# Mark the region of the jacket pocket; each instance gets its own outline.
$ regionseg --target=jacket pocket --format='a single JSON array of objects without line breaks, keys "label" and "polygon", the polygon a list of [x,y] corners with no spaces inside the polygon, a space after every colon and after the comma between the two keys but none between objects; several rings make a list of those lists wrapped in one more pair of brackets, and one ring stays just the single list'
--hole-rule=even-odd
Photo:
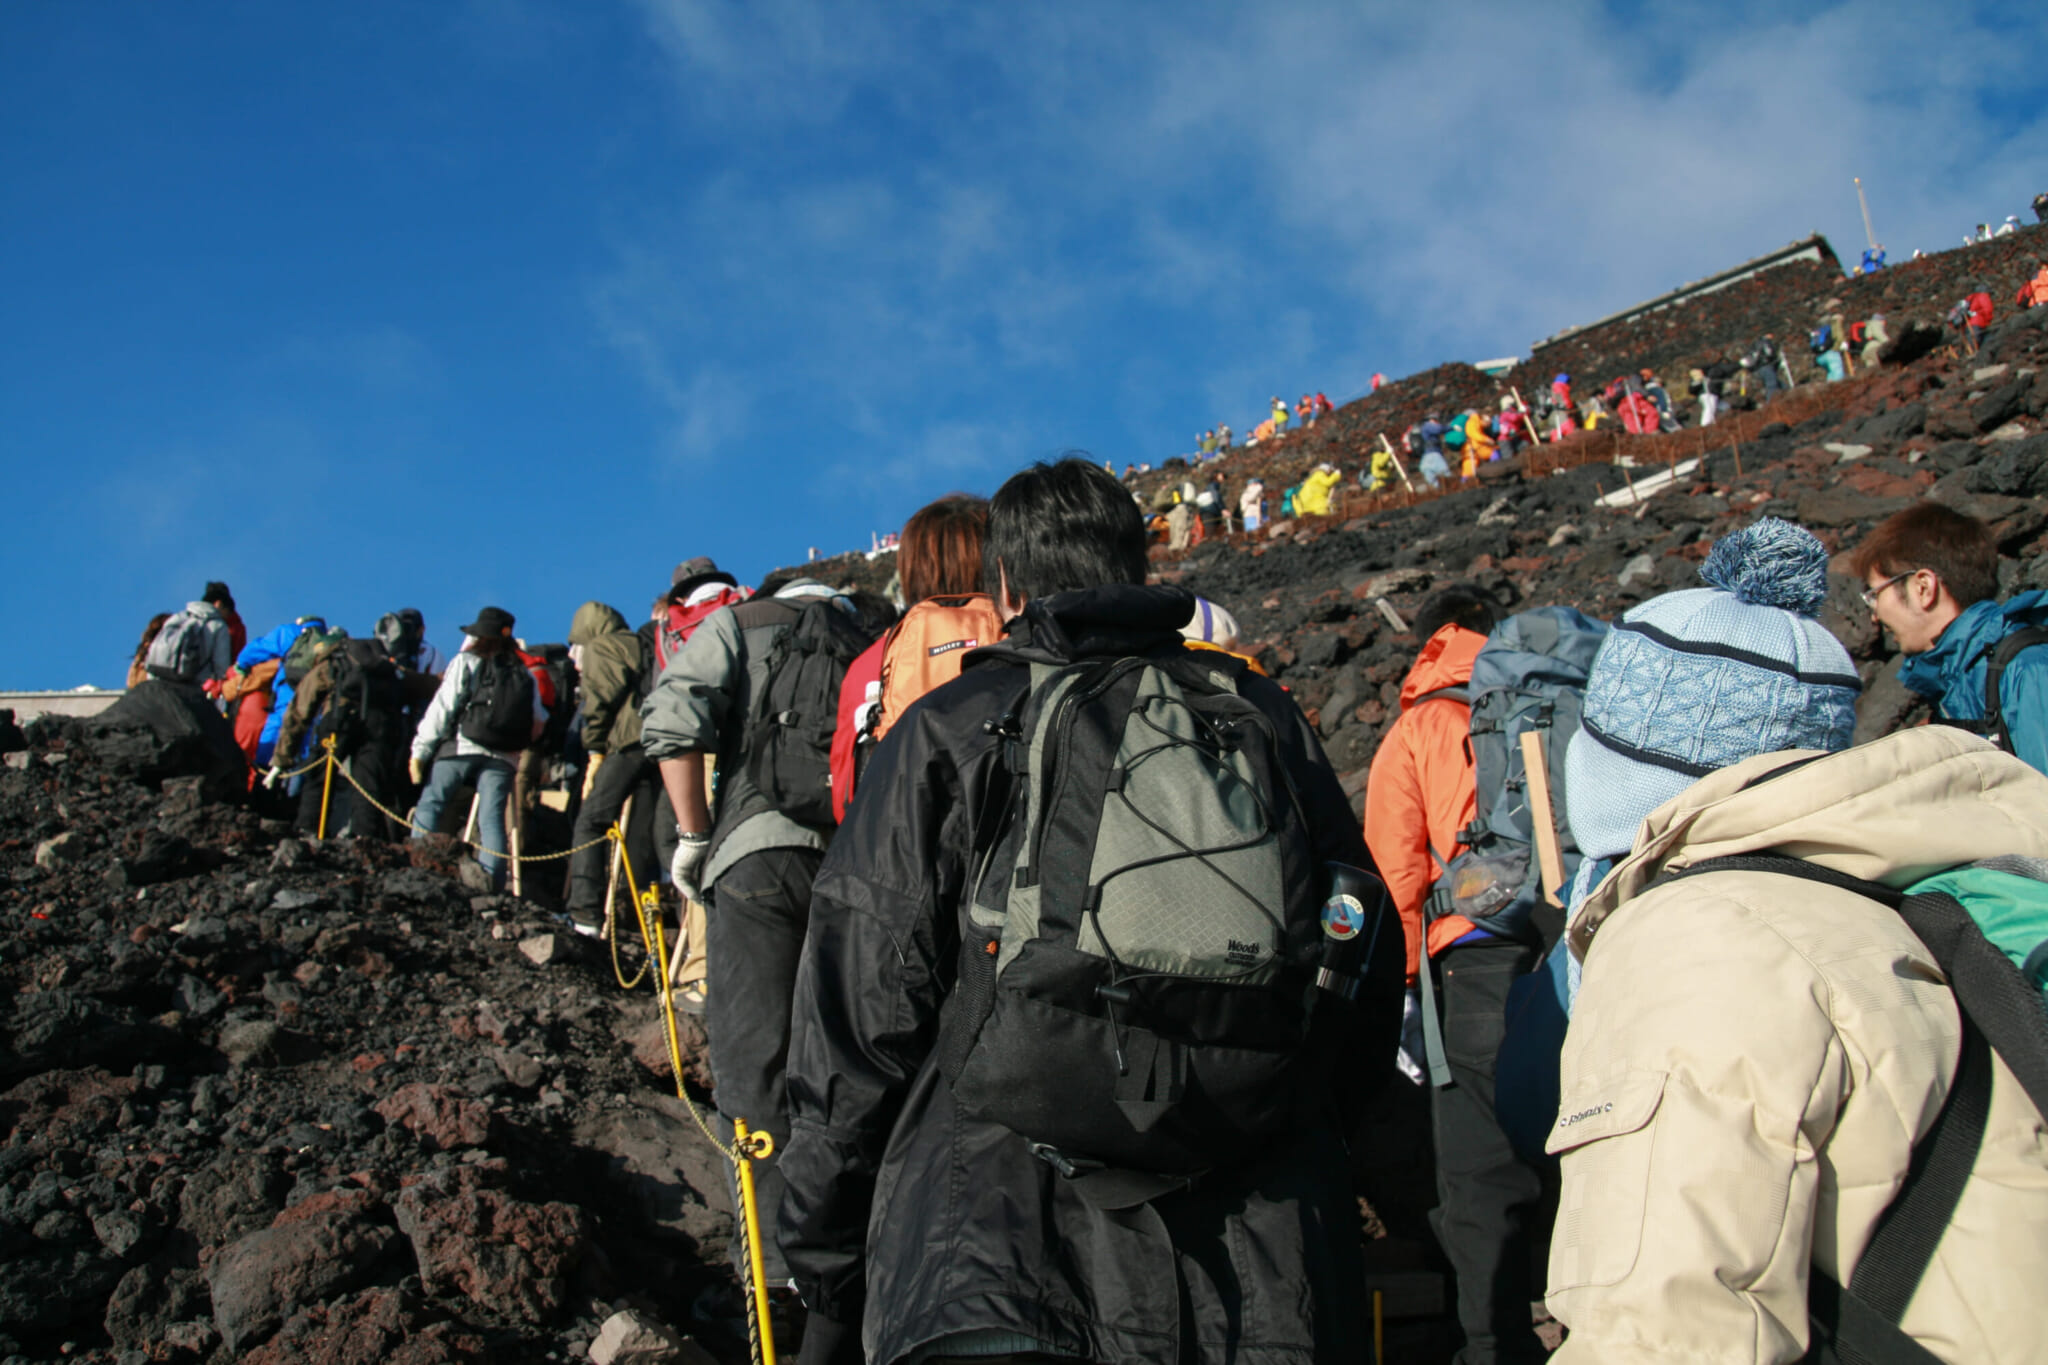
[{"label": "jacket pocket", "polygon": [[1554,1293],[1577,1287],[1614,1284],[1633,1271],[1641,1246],[1655,1138],[1654,1120],[1666,1082],[1666,1072],[1633,1071],[1618,1078],[1580,1084],[1565,1096],[1544,1148],[1547,1153],[1564,1157],[1558,1216],[1550,1265],[1549,1290]]}]

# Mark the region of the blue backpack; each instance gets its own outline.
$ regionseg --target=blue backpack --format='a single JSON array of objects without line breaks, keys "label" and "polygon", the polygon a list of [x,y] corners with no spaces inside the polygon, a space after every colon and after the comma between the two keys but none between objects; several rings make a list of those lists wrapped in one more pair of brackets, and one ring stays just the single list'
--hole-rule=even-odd
[{"label": "blue backpack", "polygon": [[1813,354],[1820,355],[1832,348],[1832,339],[1831,326],[1823,325],[1813,331],[1810,337],[1810,348]]},{"label": "blue backpack", "polygon": [[[1471,708],[1468,740],[1475,780],[1475,816],[1458,838],[1465,847],[1443,870],[1423,909],[1427,922],[1454,914],[1501,938],[1538,945],[1556,941],[1563,931],[1563,911],[1544,899],[1521,737],[1527,731],[1541,732],[1552,800],[1552,824],[1558,836],[1567,882],[1577,870],[1579,854],[1565,819],[1565,752],[1579,726],[1583,696],[1592,664],[1609,631],[1607,624],[1567,607],[1546,607],[1513,616],[1497,625],[1476,657],[1464,696]],[[1433,1084],[1448,1085],[1429,972],[1422,973],[1426,1048]]]}]

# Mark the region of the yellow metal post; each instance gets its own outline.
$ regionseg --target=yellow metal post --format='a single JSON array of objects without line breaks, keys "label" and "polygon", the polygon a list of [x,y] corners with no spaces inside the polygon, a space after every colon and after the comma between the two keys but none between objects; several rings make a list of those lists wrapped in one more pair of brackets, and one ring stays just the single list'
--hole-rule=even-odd
[{"label": "yellow metal post", "polygon": [[762,1365],[775,1365],[776,1360],[764,1267],[760,1244],[760,1231],[752,1162],[766,1157],[774,1151],[771,1134],[751,1132],[744,1120],[735,1118],[735,1145],[741,1155],[738,1172],[747,1237],[751,1285],[761,1346]]},{"label": "yellow metal post", "polygon": [[326,761],[323,767],[323,783],[321,805],[317,834],[320,841],[325,839],[334,768],[336,762],[334,737],[330,735],[321,742],[326,753]]}]

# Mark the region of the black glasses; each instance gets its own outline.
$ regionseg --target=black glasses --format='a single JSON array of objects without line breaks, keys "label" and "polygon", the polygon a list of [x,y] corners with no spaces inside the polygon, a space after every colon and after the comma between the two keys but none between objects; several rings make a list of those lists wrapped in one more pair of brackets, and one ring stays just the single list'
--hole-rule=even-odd
[{"label": "black glasses", "polygon": [[1864,589],[1859,595],[1866,608],[1874,608],[1876,601],[1886,589],[1921,571],[1917,568],[1897,574],[1886,580],[1874,589]]}]

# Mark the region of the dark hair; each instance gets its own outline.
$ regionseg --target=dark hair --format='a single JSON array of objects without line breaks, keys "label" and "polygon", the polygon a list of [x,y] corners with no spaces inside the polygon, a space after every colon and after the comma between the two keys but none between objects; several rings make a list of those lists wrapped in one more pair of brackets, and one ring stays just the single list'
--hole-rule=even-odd
[{"label": "dark hair", "polygon": [[224,608],[229,611],[234,611],[234,601],[230,589],[223,581],[209,581],[202,591],[201,600]]},{"label": "dark hair", "polygon": [[517,646],[514,638],[508,635],[497,635],[493,636],[469,636],[469,651],[479,658],[489,658],[499,654],[515,652]]},{"label": "dark hair", "polygon": [[764,599],[773,597],[792,582],[803,575],[803,570],[795,568],[784,568],[771,571],[761,582],[753,595]]},{"label": "dark hair", "polygon": [[853,605],[857,622],[871,636],[879,636],[899,619],[899,613],[894,602],[887,596],[867,590],[856,590],[845,594]]},{"label": "dark hair", "polygon": [[1873,572],[1884,578],[1923,568],[1932,570],[1960,609],[1997,596],[1997,548],[1987,528],[1979,521],[1933,501],[1924,500],[1898,512],[1875,528],[1850,554],[1850,571],[1866,581]]},{"label": "dark hair", "polygon": [[1445,625],[1452,624],[1483,634],[1489,633],[1499,618],[1499,604],[1491,594],[1471,584],[1453,584],[1437,591],[1424,601],[1413,621],[1413,631],[1419,639],[1427,640]]},{"label": "dark hair", "polygon": [[138,666],[143,664],[149,650],[171,613],[158,613],[150,619],[143,632],[134,657],[134,663]]},{"label": "dark hair", "polygon": [[907,607],[933,596],[952,596],[983,591],[983,550],[989,520],[988,501],[967,494],[951,494],[920,509],[904,525],[899,542],[898,563]]},{"label": "dark hair", "polygon": [[1006,582],[1010,598],[1019,603],[1065,591],[1116,583],[1144,583],[1148,567],[1144,522],[1130,493],[1083,454],[1072,451],[1055,463],[1038,462],[1008,479],[989,503],[989,527],[984,549],[984,581],[993,589]]}]

